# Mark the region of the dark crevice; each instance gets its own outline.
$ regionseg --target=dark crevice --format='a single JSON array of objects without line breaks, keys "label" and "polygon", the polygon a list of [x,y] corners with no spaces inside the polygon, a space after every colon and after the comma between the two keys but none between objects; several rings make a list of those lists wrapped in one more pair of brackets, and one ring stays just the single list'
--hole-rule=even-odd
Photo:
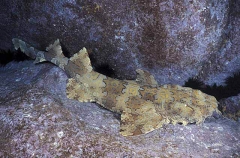
[{"label": "dark crevice", "polygon": [[224,98],[227,98],[233,96],[237,96],[240,92],[240,70],[237,72],[232,76],[228,77],[225,81],[225,86],[217,86],[215,83],[213,86],[205,85],[201,82],[195,79],[192,79],[192,78],[187,81],[184,86],[187,87],[193,88],[194,89],[198,89],[205,93],[210,95],[215,96],[218,101]]},{"label": "dark crevice", "polygon": [[94,69],[94,70],[100,73],[109,77],[115,78],[116,74],[115,74],[113,69],[112,68],[111,69],[109,65],[105,64],[102,65],[93,67],[95,68]]},{"label": "dark crevice", "polygon": [[19,49],[14,51],[9,51],[11,50],[6,51],[2,49],[0,49],[0,66],[4,66],[10,62],[13,61],[17,61],[17,62],[26,60],[30,60],[30,58],[22,52]]},{"label": "dark crevice", "polygon": [[71,54],[65,45],[61,42],[60,43],[64,56],[66,57],[69,58],[71,57]]}]

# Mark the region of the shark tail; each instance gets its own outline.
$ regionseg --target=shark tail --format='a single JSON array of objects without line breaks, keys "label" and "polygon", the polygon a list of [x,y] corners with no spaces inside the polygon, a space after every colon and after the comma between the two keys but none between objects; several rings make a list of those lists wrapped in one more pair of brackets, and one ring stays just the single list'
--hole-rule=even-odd
[{"label": "shark tail", "polygon": [[34,63],[37,63],[47,61],[52,63],[58,66],[64,70],[68,75],[70,77],[67,82],[67,86],[66,91],[68,98],[75,99],[83,102],[90,101],[96,101],[96,98],[101,98],[103,94],[102,89],[105,85],[103,80],[107,77],[94,71],[93,70],[89,56],[86,48],[81,49],[78,53],[74,54],[70,59],[64,56],[59,40],[57,40],[52,44],[49,45],[46,49],[46,51],[40,51],[31,46],[20,39],[14,38],[12,41],[14,45],[15,49],[19,49],[28,56],[33,59],[35,59]]},{"label": "shark tail", "polygon": [[19,49],[28,56],[33,59],[35,59],[34,63],[38,63],[42,62],[47,61],[51,62],[56,65],[63,69],[64,69],[64,66],[67,65],[68,61],[68,58],[64,56],[60,43],[58,39],[52,44],[49,45],[46,49],[46,51],[42,51],[38,50],[30,45],[19,39],[15,38],[13,38],[12,41],[14,45],[15,49]]},{"label": "shark tail", "polygon": [[91,63],[88,53],[86,49],[86,48],[81,49],[78,53],[74,54],[70,59],[64,56],[61,45],[59,39],[57,39],[54,43],[49,45],[46,49],[46,51],[42,51],[38,50],[25,42],[19,39],[13,37],[12,41],[14,45],[15,49],[19,49],[28,56],[33,59],[35,59],[34,63],[38,63],[46,61],[50,62],[56,65],[66,71],[66,72],[71,78],[75,78],[77,74],[86,76],[87,74],[91,73],[93,69]]},{"label": "shark tail", "polygon": [[28,56],[33,59],[37,59],[35,58],[39,57],[37,58],[42,57],[42,61],[47,61],[43,59],[45,58],[43,57],[44,53],[43,51],[40,51],[31,46],[23,41],[19,39],[15,38],[13,38],[12,41],[14,45],[14,47],[16,50],[19,49]]}]

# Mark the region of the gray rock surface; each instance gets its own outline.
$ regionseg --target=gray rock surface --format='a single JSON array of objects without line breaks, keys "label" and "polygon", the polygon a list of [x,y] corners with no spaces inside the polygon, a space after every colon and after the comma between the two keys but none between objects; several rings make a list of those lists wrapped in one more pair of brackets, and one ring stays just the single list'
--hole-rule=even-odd
[{"label": "gray rock surface", "polygon": [[236,121],[240,121],[240,94],[236,95],[238,96],[235,96],[227,98],[220,100],[220,106],[222,110],[224,116],[228,117],[228,118],[236,120]]},{"label": "gray rock surface", "polygon": [[0,157],[65,157],[120,157],[192,157],[197,158],[208,157],[212,158],[233,157],[240,157],[240,123],[220,116],[210,117],[200,126],[193,124],[187,126],[177,125],[167,125],[148,134],[134,137],[124,137],[119,134],[119,127],[120,123],[118,115],[104,109],[93,103],[81,103],[74,100],[67,99],[65,92],[67,76],[62,70],[52,64],[46,63],[35,65],[30,60],[18,63],[9,63],[6,67],[0,68],[0,123],[1,127],[0,132]]},{"label": "gray rock surface", "polygon": [[139,68],[150,71],[155,77],[160,84],[170,83],[183,85],[186,80],[191,77],[197,77],[205,83],[210,85],[214,83],[223,84],[224,79],[240,69],[239,61],[240,59],[240,33],[239,29],[240,23],[240,0],[205,0],[199,1],[169,0],[171,1],[161,0],[132,1],[126,0],[117,0],[113,2],[106,0],[66,1],[62,0],[42,1],[2,0],[0,7],[0,17],[1,21],[0,28],[0,48],[5,49],[12,48],[11,38],[20,38],[37,48],[43,50],[50,43],[59,38],[62,43],[71,54],[74,54],[84,46],[90,51],[94,67],[102,67],[107,65],[114,73],[115,77],[127,79],[133,79],[135,76],[135,70]]}]

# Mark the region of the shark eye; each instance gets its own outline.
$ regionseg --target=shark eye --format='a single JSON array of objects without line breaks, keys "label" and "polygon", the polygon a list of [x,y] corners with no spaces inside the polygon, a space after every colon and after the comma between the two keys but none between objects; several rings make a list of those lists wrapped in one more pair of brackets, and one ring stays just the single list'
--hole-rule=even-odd
[{"label": "shark eye", "polygon": [[184,103],[184,99],[181,99],[180,102],[183,103]]}]

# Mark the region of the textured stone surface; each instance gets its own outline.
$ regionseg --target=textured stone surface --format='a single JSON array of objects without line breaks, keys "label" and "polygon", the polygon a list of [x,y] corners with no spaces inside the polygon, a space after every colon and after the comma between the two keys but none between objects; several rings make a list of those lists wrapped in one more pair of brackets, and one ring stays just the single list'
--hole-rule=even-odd
[{"label": "textured stone surface", "polygon": [[240,139],[240,123],[220,116],[212,117],[208,119],[200,126],[193,124],[187,126],[177,125],[176,126],[170,125],[165,126],[148,134],[135,137],[122,137],[119,133],[119,116],[111,112],[101,108],[93,103],[82,103],[72,100],[67,99],[65,92],[67,76],[62,70],[48,63],[35,65],[30,61],[18,63],[10,63],[5,67],[0,69],[0,123],[1,127],[0,134],[0,157],[54,157],[52,156],[64,157],[161,157],[239,157]]},{"label": "textured stone surface", "polygon": [[169,83],[182,85],[188,78],[198,76],[204,83],[211,84],[215,82],[220,85],[225,78],[239,69],[239,62],[240,55],[239,46],[240,38],[239,31],[240,19],[239,15],[240,2],[237,0],[225,0],[221,1],[215,0],[194,1],[176,0],[167,1],[163,0],[145,1],[138,1],[118,0],[113,3],[107,0],[69,1],[60,0],[46,1],[38,1],[2,0],[0,7],[0,17],[1,21],[0,28],[1,39],[0,40],[0,48],[7,49],[12,47],[11,39],[16,37],[28,42],[36,48],[43,49],[57,38],[65,45],[65,49],[74,54],[84,46],[88,48],[91,53],[92,60],[95,67],[110,68],[116,77],[132,79],[135,77],[135,69],[140,68],[150,71],[155,77],[160,84],[164,84]]},{"label": "textured stone surface", "polygon": [[220,108],[222,109],[223,115],[231,119],[233,119],[239,121],[240,121],[240,94],[237,96],[235,96],[220,100],[220,106],[221,104]]}]

